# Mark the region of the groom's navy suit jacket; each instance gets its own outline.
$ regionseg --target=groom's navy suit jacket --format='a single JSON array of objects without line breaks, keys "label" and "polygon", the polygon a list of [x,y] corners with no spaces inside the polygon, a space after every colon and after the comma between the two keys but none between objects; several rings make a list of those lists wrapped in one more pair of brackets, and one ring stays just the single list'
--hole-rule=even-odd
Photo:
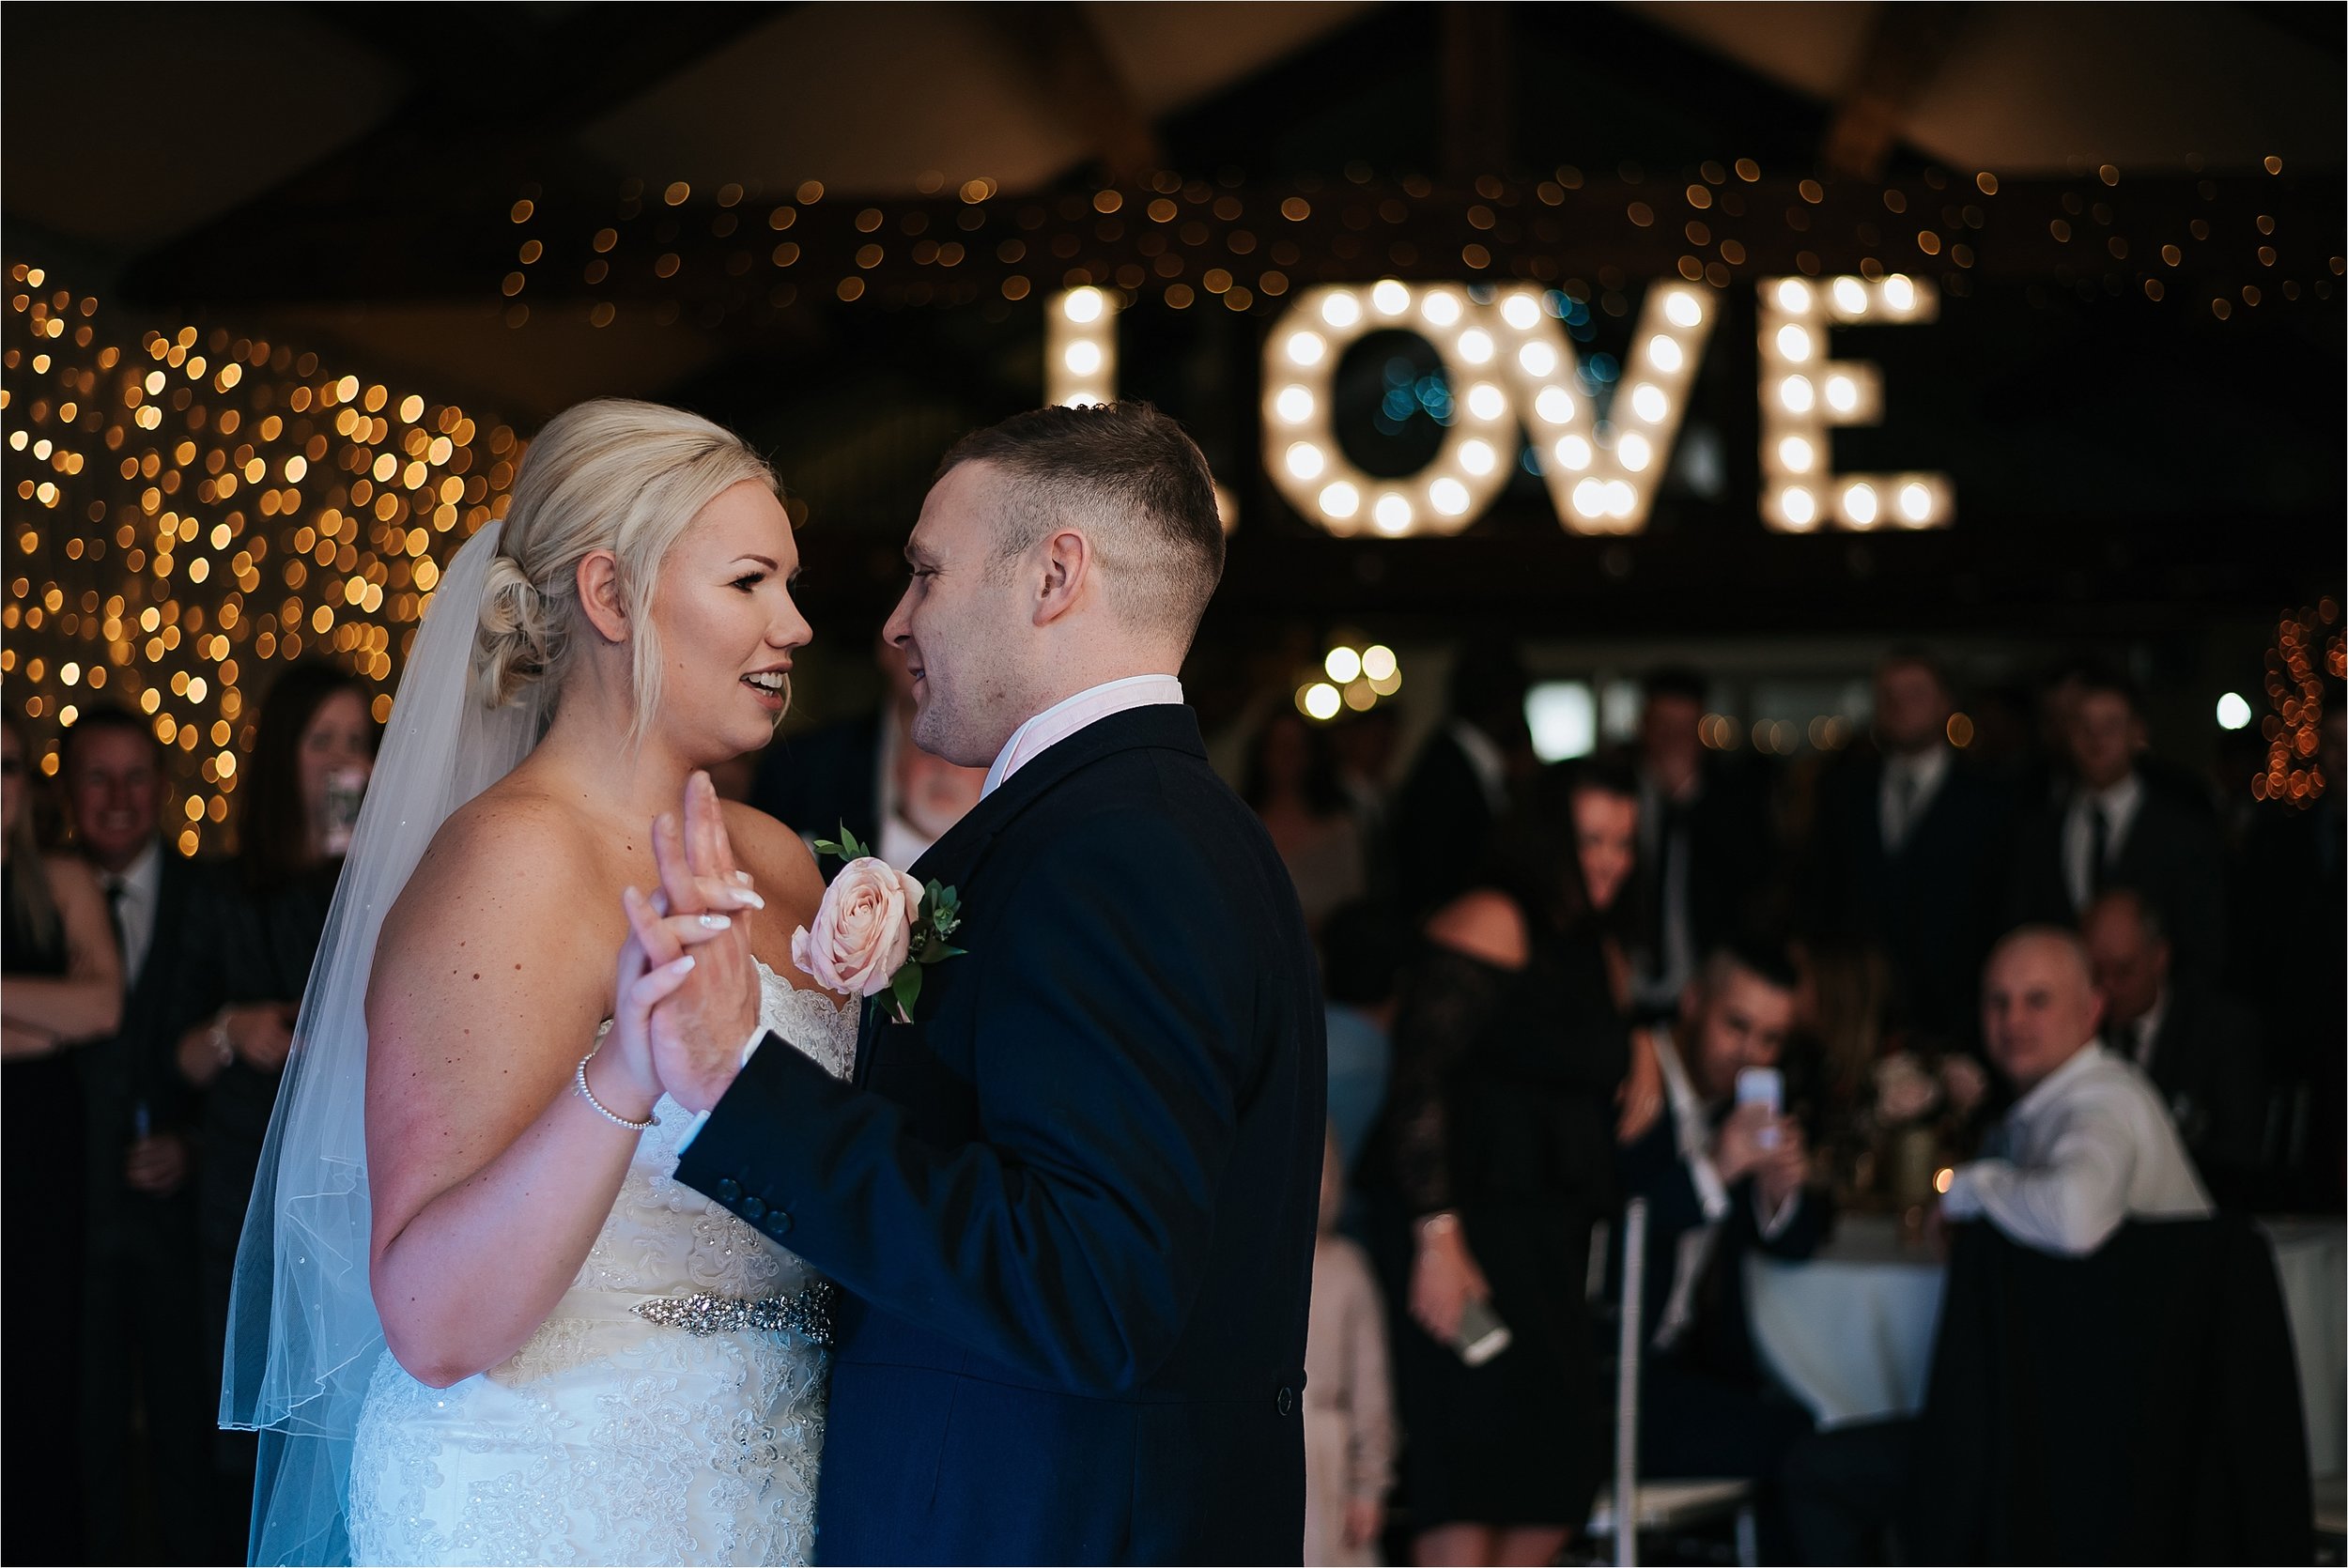
[{"label": "groom's navy suit jacket", "polygon": [[844,1287],[819,1491],[818,1560],[827,1562],[1297,1562],[1303,1516],[1303,1358],[1324,1122],[1324,1043],[1315,962],[1290,881],[1252,812],[1209,770],[1193,712],[1166,704],[1113,715],[1046,749],[981,803],[915,869],[961,892],[965,955],[931,966],[912,1023],[869,1007],[853,1084],[767,1041],[687,1149],[677,1176],[765,1230]]}]

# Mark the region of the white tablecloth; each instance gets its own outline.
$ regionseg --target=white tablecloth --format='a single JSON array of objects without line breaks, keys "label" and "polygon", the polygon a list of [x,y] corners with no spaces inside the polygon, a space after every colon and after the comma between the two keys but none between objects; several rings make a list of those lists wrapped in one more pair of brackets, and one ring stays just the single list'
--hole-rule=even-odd
[{"label": "white tablecloth", "polygon": [[[1846,1215],[1831,1240],[1809,1262],[1791,1263],[1755,1253],[1746,1258],[1746,1284],[1753,1343],[1766,1369],[1812,1410],[1823,1428],[1914,1413],[1923,1407],[1939,1318],[1943,1268],[1925,1248],[1904,1242],[1897,1220],[1888,1216]],[[2260,1222],[2273,1243],[2296,1357],[2308,1423],[2311,1470],[2318,1475],[2339,1473],[2348,1446],[2348,1230],[2339,1219],[2274,1219]]]},{"label": "white tablecloth", "polygon": [[2279,1279],[2292,1330],[2308,1424],[2311,1470],[2318,1475],[2340,1474],[2348,1448],[2348,1229],[2340,1219],[2274,1219],[2261,1222],[2276,1249]]},{"label": "white tablecloth", "polygon": [[1944,1268],[1927,1249],[1904,1243],[1896,1217],[1845,1214],[1831,1238],[1808,1262],[1787,1262],[1754,1251],[1746,1255],[1746,1284],[1753,1340],[1766,1368],[1810,1408],[1823,1428],[1914,1413],[1923,1407],[1939,1312]]}]

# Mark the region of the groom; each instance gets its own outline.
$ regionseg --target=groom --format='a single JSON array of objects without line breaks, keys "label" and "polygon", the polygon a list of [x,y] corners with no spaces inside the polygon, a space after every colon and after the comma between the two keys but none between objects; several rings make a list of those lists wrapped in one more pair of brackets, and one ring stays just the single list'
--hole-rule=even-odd
[{"label": "groom", "polygon": [[1314,960],[1289,878],[1256,818],[1212,772],[1176,671],[1223,568],[1223,539],[1207,464],[1179,425],[1145,403],[1030,411],[966,438],[946,457],[905,549],[913,579],[884,632],[915,674],[917,744],[954,763],[991,766],[984,797],[914,869],[961,893],[960,955],[930,966],[912,1022],[896,1022],[886,995],[868,1004],[853,1084],[772,1039],[744,1058],[756,999],[700,973],[663,1006],[655,1029],[661,1077],[681,1104],[712,1110],[676,1172],[843,1287],[820,1487],[818,1557],[826,1562],[1297,1562],[1303,1516],[1303,1357],[1323,1127],[1323,1038]]}]

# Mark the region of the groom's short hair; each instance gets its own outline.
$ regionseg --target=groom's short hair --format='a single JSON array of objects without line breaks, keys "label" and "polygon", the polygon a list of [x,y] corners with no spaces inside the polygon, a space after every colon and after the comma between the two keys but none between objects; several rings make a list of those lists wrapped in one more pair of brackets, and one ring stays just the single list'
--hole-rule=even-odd
[{"label": "groom's short hair", "polygon": [[997,561],[1015,561],[1062,523],[1083,526],[1106,571],[1113,601],[1130,620],[1179,634],[1187,644],[1223,572],[1226,546],[1212,475],[1202,453],[1177,422],[1143,400],[1078,407],[1052,407],[1027,411],[966,436],[947,452],[935,478],[969,462],[988,462],[1021,484],[996,547]]}]

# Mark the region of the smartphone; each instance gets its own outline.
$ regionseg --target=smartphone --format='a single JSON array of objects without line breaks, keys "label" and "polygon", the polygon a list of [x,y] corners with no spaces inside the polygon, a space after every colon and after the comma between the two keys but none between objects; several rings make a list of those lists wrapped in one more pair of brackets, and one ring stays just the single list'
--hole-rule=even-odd
[{"label": "smartphone", "polygon": [[[1766,1106],[1772,1120],[1783,1115],[1784,1084],[1782,1071],[1773,1068],[1749,1067],[1739,1069],[1736,1081],[1735,1098],[1738,1108],[1754,1103]],[[1758,1140],[1763,1147],[1775,1147],[1778,1140],[1776,1127],[1764,1129]]]},{"label": "smartphone", "polygon": [[1504,1352],[1512,1343],[1512,1332],[1485,1300],[1471,1299],[1464,1307],[1457,1332],[1450,1345],[1468,1367],[1480,1367]]}]

